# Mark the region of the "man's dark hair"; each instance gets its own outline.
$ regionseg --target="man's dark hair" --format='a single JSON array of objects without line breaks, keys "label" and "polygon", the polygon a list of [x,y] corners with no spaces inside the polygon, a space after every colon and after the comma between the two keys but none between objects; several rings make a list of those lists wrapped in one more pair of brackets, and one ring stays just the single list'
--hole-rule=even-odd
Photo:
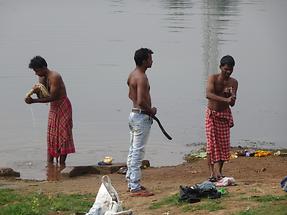
[{"label": "man's dark hair", "polygon": [[38,69],[47,68],[47,63],[45,59],[40,56],[34,56],[36,57],[32,58],[29,64],[29,68],[32,69]]},{"label": "man's dark hair", "polygon": [[153,54],[153,51],[147,48],[141,48],[135,51],[134,59],[137,66],[142,66],[144,60],[147,60],[149,56],[149,54]]},{"label": "man's dark hair", "polygon": [[223,57],[222,57],[220,61],[220,66],[229,65],[227,66],[234,67],[235,63],[235,61],[232,56],[228,55],[227,55]]}]

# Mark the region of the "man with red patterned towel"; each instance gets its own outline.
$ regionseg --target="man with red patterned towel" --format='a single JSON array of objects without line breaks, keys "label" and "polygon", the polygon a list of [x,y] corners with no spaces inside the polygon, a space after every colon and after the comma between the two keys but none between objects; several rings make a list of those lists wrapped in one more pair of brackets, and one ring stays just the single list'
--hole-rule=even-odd
[{"label": "man with red patterned towel", "polygon": [[48,97],[38,98],[26,97],[24,101],[28,104],[37,103],[50,103],[50,107],[48,120],[47,143],[47,163],[53,163],[55,157],[57,161],[60,156],[60,165],[65,166],[67,154],[76,152],[75,151],[72,132],[73,123],[72,118],[72,107],[69,99],[67,96],[66,89],[64,83],[60,74],[52,70],[48,69],[45,59],[40,56],[37,56],[30,60],[29,68],[34,70],[35,74],[39,77],[39,82],[44,85],[47,89],[49,93]]},{"label": "man with red patterned towel", "polygon": [[[206,113],[205,122],[207,145],[207,153],[208,163],[210,174],[209,180],[213,182],[217,181],[224,177],[222,170],[225,161],[229,160],[230,154],[230,128],[233,127],[233,119],[231,111],[229,106],[233,107],[235,105],[237,89],[238,89],[238,83],[236,79],[230,77],[232,73],[235,62],[232,56],[228,55],[223,57],[220,62],[220,72],[216,74],[213,74],[208,77],[206,93],[206,98],[208,99],[208,103]],[[218,163],[218,169],[216,172],[213,164]]]}]

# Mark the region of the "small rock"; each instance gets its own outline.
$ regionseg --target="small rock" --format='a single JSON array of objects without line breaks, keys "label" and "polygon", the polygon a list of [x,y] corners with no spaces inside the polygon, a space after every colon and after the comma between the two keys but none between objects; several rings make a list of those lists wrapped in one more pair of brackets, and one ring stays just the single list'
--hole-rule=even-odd
[{"label": "small rock", "polygon": [[20,177],[20,173],[15,171],[11,168],[0,168],[0,177]]},{"label": "small rock", "polygon": [[149,160],[143,160],[142,163],[141,168],[145,169],[149,167],[150,167],[150,163]]},{"label": "small rock", "polygon": [[266,170],[266,168],[261,168],[260,170],[256,170],[257,173],[265,172]]},{"label": "small rock", "polygon": [[261,168],[260,172],[261,171],[262,172],[266,171],[266,168]]}]

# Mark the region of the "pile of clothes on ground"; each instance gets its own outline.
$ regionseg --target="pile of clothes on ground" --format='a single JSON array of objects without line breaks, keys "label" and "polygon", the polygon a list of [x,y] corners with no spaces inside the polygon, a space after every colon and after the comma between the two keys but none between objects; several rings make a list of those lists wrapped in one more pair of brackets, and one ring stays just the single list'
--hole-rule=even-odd
[{"label": "pile of clothes on ground", "polygon": [[263,150],[247,149],[242,149],[231,153],[231,157],[229,158],[233,159],[236,158],[240,156],[249,157],[264,157],[269,156],[274,154],[270,151]]},{"label": "pile of clothes on ground", "polygon": [[185,201],[190,203],[194,203],[199,202],[202,197],[207,197],[211,199],[221,198],[221,193],[218,191],[213,183],[208,181],[206,181],[200,184],[197,184],[193,186],[180,186],[179,200],[181,201]]},{"label": "pile of clothes on ground", "polygon": [[236,185],[235,183],[235,179],[232,177],[225,177],[215,183],[209,181],[205,181],[199,184],[196,184],[192,186],[180,186],[179,197],[179,201],[184,201],[189,203],[193,203],[200,202],[201,198],[205,198],[214,199],[220,198],[220,197],[227,192],[224,188],[217,189],[217,187],[222,187]]},{"label": "pile of clothes on ground", "polygon": [[193,151],[188,154],[185,155],[184,158],[185,161],[190,162],[195,161],[199,159],[206,159],[207,155],[207,153],[205,149],[203,148],[196,151]]}]

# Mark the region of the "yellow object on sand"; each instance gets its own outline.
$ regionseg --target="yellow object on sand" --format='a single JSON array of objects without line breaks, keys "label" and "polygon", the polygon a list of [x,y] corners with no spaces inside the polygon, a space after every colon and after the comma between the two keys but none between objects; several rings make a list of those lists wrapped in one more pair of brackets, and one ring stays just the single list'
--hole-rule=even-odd
[{"label": "yellow object on sand", "polygon": [[106,164],[112,164],[112,159],[113,161],[112,157],[107,156],[103,158],[105,159],[102,161]]},{"label": "yellow object on sand", "polygon": [[269,151],[258,150],[256,151],[254,156],[257,157],[263,157],[268,156],[273,154]]},{"label": "yellow object on sand", "polygon": [[31,95],[35,93],[36,93],[39,98],[44,98],[49,96],[50,95],[47,89],[43,84],[39,83],[38,83],[26,94],[26,98],[29,97],[33,96]]},{"label": "yellow object on sand", "polygon": [[233,152],[230,156],[230,159],[234,159],[239,158],[237,157],[239,156],[234,153]]}]

